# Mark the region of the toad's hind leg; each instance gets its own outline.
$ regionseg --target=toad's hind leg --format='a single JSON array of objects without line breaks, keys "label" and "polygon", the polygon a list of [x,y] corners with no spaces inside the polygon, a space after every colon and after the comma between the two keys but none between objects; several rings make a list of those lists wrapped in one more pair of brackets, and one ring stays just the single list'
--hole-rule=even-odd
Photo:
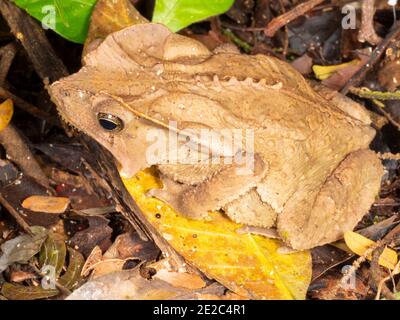
[{"label": "toad's hind leg", "polygon": [[160,190],[152,190],[150,194],[168,203],[178,212],[188,217],[196,219],[207,217],[208,212],[218,210],[247,192],[256,186],[266,174],[267,165],[257,153],[254,157],[254,165],[253,170],[247,171],[242,169],[247,168],[247,164],[237,164],[227,165],[210,177],[196,185],[192,185],[179,184],[169,179],[163,179],[164,185],[164,189]]},{"label": "toad's hind leg", "polygon": [[333,172],[319,189],[302,195],[289,200],[284,209],[278,216],[278,232],[287,243],[295,249],[302,250],[332,242],[341,238],[345,231],[352,230],[371,206],[379,192],[383,170],[382,164],[376,154],[370,150],[359,150],[348,155]]}]

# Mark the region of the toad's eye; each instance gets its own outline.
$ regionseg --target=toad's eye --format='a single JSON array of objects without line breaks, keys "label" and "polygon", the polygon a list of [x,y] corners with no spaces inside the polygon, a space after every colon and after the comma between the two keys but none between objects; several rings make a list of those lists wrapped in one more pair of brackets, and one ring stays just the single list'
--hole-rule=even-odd
[{"label": "toad's eye", "polygon": [[104,130],[111,132],[118,132],[122,130],[124,126],[124,124],[122,120],[118,117],[110,114],[104,113],[99,113],[97,117],[100,125]]}]

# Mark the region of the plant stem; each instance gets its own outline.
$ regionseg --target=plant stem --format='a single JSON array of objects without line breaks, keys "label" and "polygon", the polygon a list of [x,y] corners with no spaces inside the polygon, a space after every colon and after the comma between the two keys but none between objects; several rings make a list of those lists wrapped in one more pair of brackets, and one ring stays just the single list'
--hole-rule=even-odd
[{"label": "plant stem", "polygon": [[252,46],[246,42],[237,37],[230,29],[224,29],[223,28],[222,33],[226,36],[234,43],[242,49],[247,53],[251,52],[252,48]]},{"label": "plant stem", "polygon": [[359,88],[352,87],[349,91],[354,94],[362,98],[372,99],[381,100],[400,100],[400,91],[390,92],[388,92],[372,91],[366,88]]}]

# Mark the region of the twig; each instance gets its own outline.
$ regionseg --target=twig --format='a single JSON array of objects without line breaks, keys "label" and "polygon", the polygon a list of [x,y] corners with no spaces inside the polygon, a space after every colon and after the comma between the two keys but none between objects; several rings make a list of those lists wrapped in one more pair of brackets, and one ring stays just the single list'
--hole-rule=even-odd
[{"label": "twig", "polygon": [[27,145],[25,140],[22,136],[20,132],[10,123],[4,130],[0,132],[0,144],[3,145],[6,150],[9,159],[18,165],[23,172],[27,175],[31,177],[41,185],[47,189],[51,190],[49,181],[47,177],[43,172],[40,166],[33,155],[30,149]]},{"label": "twig", "polygon": [[376,45],[383,40],[376,34],[373,23],[374,23],[375,5],[375,0],[363,0],[361,9],[362,11],[361,27],[358,35],[358,39],[361,43],[366,41],[371,44]]},{"label": "twig", "polygon": [[60,122],[57,117],[51,115],[17,96],[2,87],[0,87],[0,97],[4,99],[11,99],[17,107],[26,112],[42,120],[46,121],[51,124],[59,127],[61,126]]},{"label": "twig", "polygon": [[13,42],[1,48],[0,51],[1,58],[0,65],[0,86],[3,86],[4,84],[10,68],[16,54],[18,50],[16,43]]},{"label": "twig", "polygon": [[388,121],[400,131],[400,123],[399,123],[394,119],[390,113],[385,110],[385,105],[381,101],[374,99],[371,101],[379,108],[382,113],[388,120]]},{"label": "twig", "polygon": [[375,300],[379,300],[380,298],[381,293],[384,285],[387,280],[393,279],[393,276],[399,274],[400,268],[400,260],[396,265],[393,271],[390,271],[389,269],[390,275],[386,277],[381,280],[378,287],[377,292],[375,299]]},{"label": "twig", "polygon": [[346,95],[351,87],[357,87],[363,80],[368,71],[377,63],[384,53],[388,47],[393,45],[396,40],[400,35],[400,21],[397,21],[395,25],[393,26],[392,30],[380,44],[375,48],[370,57],[364,64],[353,76],[346,84],[341,91],[342,94]]},{"label": "twig", "polygon": [[60,60],[47,40],[42,29],[40,27],[35,20],[25,13],[20,9],[7,0],[0,0],[0,10],[4,18],[7,22],[12,32],[21,43],[25,49],[39,76],[43,79],[47,79],[51,82],[55,81],[69,74],[68,71]]},{"label": "twig", "polygon": [[[10,159],[17,163],[24,173],[30,176],[47,189],[50,189],[50,184],[48,179],[37,162],[22,136],[12,124],[9,124],[4,130],[0,132],[0,142],[5,148]],[[13,43],[1,48],[0,75],[0,86],[4,85],[8,72],[17,51],[17,46]]]},{"label": "twig", "polygon": [[343,276],[339,282],[333,287],[331,291],[330,296],[332,299],[336,297],[337,293],[342,285],[348,282],[349,280],[355,273],[360,267],[362,263],[366,261],[368,256],[378,247],[380,246],[382,241],[377,241],[376,243],[371,246],[366,250],[365,250],[364,254],[356,259],[353,263],[351,267],[346,270]]},{"label": "twig", "polygon": [[373,254],[372,252],[371,268],[370,268],[372,280],[373,280],[377,288],[381,287],[380,289],[385,298],[389,300],[395,300],[395,296],[382,280],[384,277],[380,269],[379,263],[379,259],[381,255],[386,247],[386,245],[387,241],[383,240],[378,248],[374,249]]},{"label": "twig", "polygon": [[326,0],[309,0],[300,4],[291,10],[271,20],[266,27],[264,31],[265,35],[269,37],[273,37],[278,30],[292,21],[308,12],[318,5]]},{"label": "twig", "polygon": [[[282,54],[286,57],[288,51],[289,43],[288,28],[287,24],[284,26],[285,30],[285,35],[284,39],[283,50]],[[282,12],[282,14],[285,14],[286,12],[285,7],[283,1],[284,0],[279,0],[280,5]]]},{"label": "twig", "polygon": [[14,209],[12,205],[5,199],[1,193],[0,194],[0,202],[2,206],[4,206],[11,215],[22,228],[24,231],[30,235],[34,235],[33,234],[31,230],[30,227],[27,223],[21,216],[18,211]]}]

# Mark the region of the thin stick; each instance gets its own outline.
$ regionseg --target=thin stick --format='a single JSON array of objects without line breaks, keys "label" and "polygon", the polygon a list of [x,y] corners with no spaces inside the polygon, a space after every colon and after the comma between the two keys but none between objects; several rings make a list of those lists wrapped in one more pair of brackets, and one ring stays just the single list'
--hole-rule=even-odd
[{"label": "thin stick", "polygon": [[361,25],[360,30],[358,36],[358,40],[363,43],[367,41],[371,44],[376,45],[382,40],[376,33],[373,23],[374,23],[375,5],[375,0],[363,0],[362,3],[362,14]]},{"label": "thin stick", "polygon": [[25,49],[35,69],[40,77],[44,80],[47,78],[50,82],[54,82],[62,77],[67,76],[68,72],[65,66],[57,56],[54,50],[48,41],[43,30],[37,22],[31,17],[12,3],[11,1],[1,0],[0,3],[0,11],[10,27],[11,31],[20,42]]},{"label": "thin stick", "polygon": [[5,46],[0,49],[1,60],[0,65],[0,86],[3,86],[4,84],[10,68],[15,56],[16,55],[18,50],[17,46],[15,42],[13,42]]},{"label": "thin stick", "polygon": [[2,87],[0,87],[0,97],[4,99],[12,99],[16,106],[20,109],[28,113],[29,113],[35,117],[46,121],[51,124],[59,127],[60,123],[57,117],[51,115],[28,102],[7,90]]},{"label": "thin stick", "polygon": [[269,37],[273,37],[278,30],[292,21],[308,12],[318,5],[325,1],[323,0],[309,0],[300,4],[291,10],[271,20],[266,27],[264,31],[265,35]]},{"label": "thin stick", "polygon": [[388,47],[393,45],[398,37],[400,37],[400,21],[397,21],[392,30],[380,44],[376,47],[372,53],[370,58],[359,70],[346,84],[341,91],[342,94],[346,95],[349,91],[351,87],[357,87],[364,79],[367,73],[380,59]]},{"label": "thin stick", "polygon": [[386,299],[391,300],[395,300],[395,296],[387,286],[385,283],[387,281],[383,281],[385,278],[382,273],[380,269],[379,263],[379,259],[385,248],[388,241],[383,240],[382,244],[379,247],[375,248],[372,254],[371,264],[370,265],[370,269],[371,277],[373,281],[378,289],[379,296],[382,292]]},{"label": "thin stick", "polygon": [[400,132],[400,124],[394,119],[390,113],[385,110],[385,105],[381,101],[374,99],[371,101],[379,108],[382,113],[393,126],[395,126]]},{"label": "thin stick", "polygon": [[25,232],[31,235],[33,235],[33,234],[30,227],[27,223],[21,216],[17,210],[15,210],[3,196],[4,195],[0,194],[0,202],[14,218],[16,221],[22,228]]}]

